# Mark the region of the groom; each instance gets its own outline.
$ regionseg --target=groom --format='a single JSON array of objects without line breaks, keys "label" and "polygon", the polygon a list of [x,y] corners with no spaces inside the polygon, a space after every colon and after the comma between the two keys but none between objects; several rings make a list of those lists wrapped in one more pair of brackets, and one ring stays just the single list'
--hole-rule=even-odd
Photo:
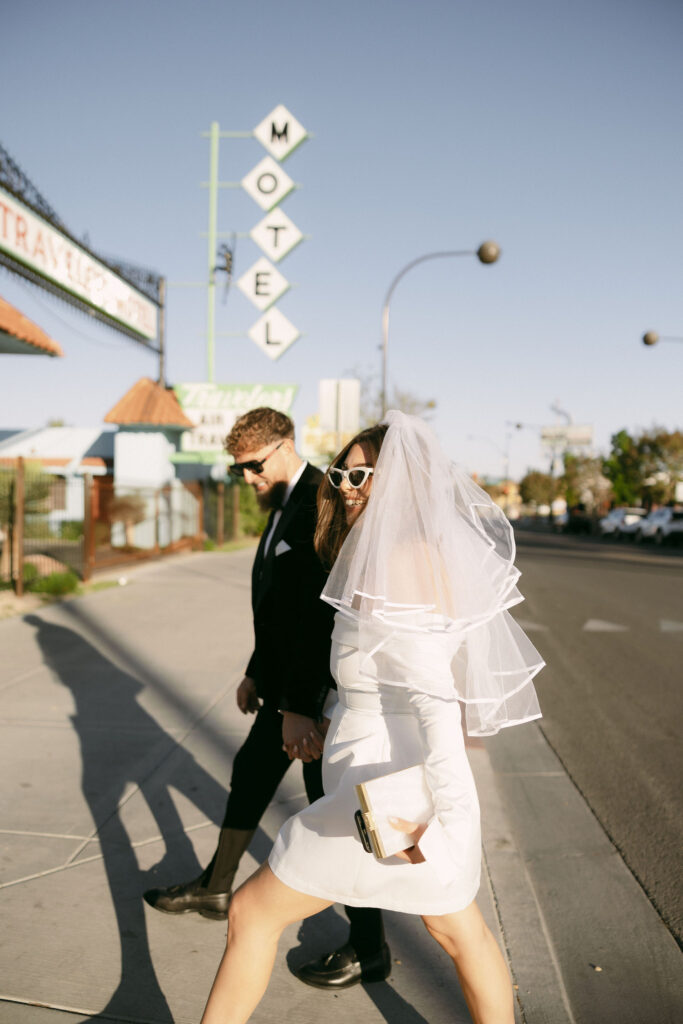
[{"label": "groom", "polygon": [[[256,716],[248,736],[234,759],[229,797],[216,851],[202,875],[189,882],[143,893],[148,905],[167,913],[197,912],[207,918],[226,919],[237,866],[292,759],[302,759],[304,781],[309,803],[323,796],[321,758],[324,737],[323,710],[328,691],[334,685],[329,669],[333,609],[319,598],[326,576],[313,547],[317,490],[322,473],[299,458],[294,445],[294,424],[286,415],[270,408],[257,408],[238,418],[226,440],[226,448],[235,460],[230,470],[253,487],[260,507],[271,512],[257,551],[252,572],[252,604],[254,620],[255,648],[236,694],[240,711]],[[349,941],[337,950],[297,969],[299,979],[315,987],[339,989],[364,981],[382,981],[390,974],[390,957],[379,909],[345,908],[351,924]]]}]

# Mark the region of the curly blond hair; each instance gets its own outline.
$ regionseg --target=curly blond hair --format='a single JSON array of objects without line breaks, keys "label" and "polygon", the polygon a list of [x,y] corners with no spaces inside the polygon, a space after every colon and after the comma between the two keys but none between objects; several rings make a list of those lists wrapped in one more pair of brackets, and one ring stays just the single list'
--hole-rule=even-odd
[{"label": "curly blond hair", "polygon": [[234,424],[224,443],[225,448],[231,456],[243,451],[256,451],[274,441],[289,438],[294,439],[294,425],[289,416],[270,407],[261,407],[250,410],[237,419]]}]

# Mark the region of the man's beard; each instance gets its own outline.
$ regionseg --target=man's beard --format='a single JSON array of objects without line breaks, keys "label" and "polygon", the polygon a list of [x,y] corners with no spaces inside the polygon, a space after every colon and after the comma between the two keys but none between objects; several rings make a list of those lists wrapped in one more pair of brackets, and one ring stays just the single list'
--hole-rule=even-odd
[{"label": "man's beard", "polygon": [[260,509],[265,512],[275,509],[282,508],[288,485],[286,482],[278,481],[272,485],[270,489],[264,492],[256,492],[256,499]]}]

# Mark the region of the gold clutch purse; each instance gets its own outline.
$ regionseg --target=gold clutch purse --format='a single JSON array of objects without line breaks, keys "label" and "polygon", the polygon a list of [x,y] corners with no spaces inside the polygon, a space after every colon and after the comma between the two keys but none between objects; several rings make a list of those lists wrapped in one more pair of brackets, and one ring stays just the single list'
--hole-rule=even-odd
[{"label": "gold clutch purse", "polygon": [[384,859],[413,845],[413,841],[410,836],[394,828],[389,821],[389,817],[397,817],[414,823],[427,823],[433,816],[434,812],[431,794],[427,785],[423,763],[366,781],[355,786],[360,808],[355,814],[356,825],[365,850],[374,854],[377,859]]}]

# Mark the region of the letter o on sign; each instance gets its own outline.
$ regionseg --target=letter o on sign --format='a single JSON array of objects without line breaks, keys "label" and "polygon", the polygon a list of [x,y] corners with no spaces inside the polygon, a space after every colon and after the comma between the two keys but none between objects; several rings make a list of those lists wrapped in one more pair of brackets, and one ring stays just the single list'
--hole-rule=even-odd
[{"label": "letter o on sign", "polygon": [[266,195],[272,194],[278,188],[278,181],[275,175],[270,172],[265,172],[259,176],[256,183],[258,190]]}]

